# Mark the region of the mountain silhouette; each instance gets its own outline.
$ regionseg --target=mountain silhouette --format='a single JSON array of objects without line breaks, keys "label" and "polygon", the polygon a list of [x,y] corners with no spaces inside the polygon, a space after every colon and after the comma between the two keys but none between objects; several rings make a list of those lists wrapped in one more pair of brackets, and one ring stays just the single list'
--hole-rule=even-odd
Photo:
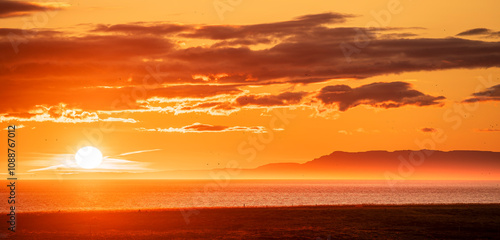
[{"label": "mountain silhouette", "polygon": [[422,150],[416,151],[404,150],[391,152],[387,151],[347,152],[338,151],[302,164],[294,163],[276,163],[264,165],[253,169],[242,170],[238,178],[258,178],[262,179],[271,178],[300,179],[304,178],[317,179],[401,179],[430,180],[500,180],[500,153],[483,151],[440,151]]}]

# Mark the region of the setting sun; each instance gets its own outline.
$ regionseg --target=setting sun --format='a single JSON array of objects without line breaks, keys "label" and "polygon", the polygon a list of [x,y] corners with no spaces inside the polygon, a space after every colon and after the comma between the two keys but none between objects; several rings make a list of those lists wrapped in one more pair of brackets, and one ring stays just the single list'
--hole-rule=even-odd
[{"label": "setting sun", "polygon": [[1,146],[3,187],[0,193],[0,239],[323,239],[498,239],[500,220],[500,30],[498,18],[499,1],[373,0],[270,1],[266,0],[150,0],[140,1],[84,0],[0,0],[0,97]]},{"label": "setting sun", "polygon": [[103,158],[102,154],[99,149],[98,149],[94,147],[88,146],[80,149],[75,155],[75,159],[78,166],[82,168],[88,169],[92,169],[98,167],[102,162]]}]

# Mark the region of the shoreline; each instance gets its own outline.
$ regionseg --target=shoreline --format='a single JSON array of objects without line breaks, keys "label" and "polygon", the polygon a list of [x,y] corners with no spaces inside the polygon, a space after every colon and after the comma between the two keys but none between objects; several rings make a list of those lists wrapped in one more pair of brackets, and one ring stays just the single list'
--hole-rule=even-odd
[{"label": "shoreline", "polygon": [[17,213],[17,230],[14,235],[2,229],[0,233],[12,239],[180,239],[328,239],[328,235],[332,239],[441,239],[445,238],[462,239],[493,239],[500,236],[500,203],[495,204],[470,204],[368,205],[314,206],[275,207],[205,208],[201,209],[164,209],[133,211],[44,212],[30,213]]},{"label": "shoreline", "polygon": [[[372,208],[383,207],[430,207],[435,206],[435,207],[458,206],[482,206],[486,205],[496,206],[496,205],[500,206],[500,202],[496,203],[427,203],[420,203],[410,204],[406,203],[402,204],[343,204],[321,205],[302,205],[280,206],[271,205],[267,206],[230,206],[200,207],[169,208],[153,208],[137,209],[133,208],[129,209],[106,209],[84,210],[63,210],[41,211],[25,211],[27,212],[19,211],[15,214],[39,214],[68,213],[80,213],[103,212],[117,212],[124,213],[141,211],[142,212],[156,212],[171,211],[194,210],[208,210],[231,209],[276,209],[287,208],[285,209],[294,208],[367,208],[374,207]],[[0,211],[0,214],[6,214],[10,212]]]}]

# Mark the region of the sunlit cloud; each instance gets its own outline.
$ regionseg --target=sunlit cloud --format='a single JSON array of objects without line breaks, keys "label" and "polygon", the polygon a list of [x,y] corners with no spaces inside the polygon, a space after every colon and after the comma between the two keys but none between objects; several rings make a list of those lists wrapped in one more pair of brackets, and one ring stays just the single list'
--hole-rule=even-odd
[{"label": "sunlit cloud", "polygon": [[[178,128],[171,127],[169,128],[155,128],[151,129],[143,128],[136,128],[136,130],[146,132],[156,132],[179,133],[199,133],[220,132],[244,132],[259,133],[263,133],[267,132],[266,127],[260,126],[254,126],[250,127],[242,126],[226,126],[214,125],[195,123],[194,124]],[[272,129],[275,131],[284,130],[282,129]]]},{"label": "sunlit cloud", "polygon": [[104,118],[100,118],[96,112],[90,112],[79,109],[70,109],[66,108],[66,104],[61,104],[57,106],[48,106],[40,105],[26,113],[12,113],[4,114],[0,115],[0,122],[46,122],[69,123],[88,123],[101,121],[108,122],[114,122],[135,123],[139,122],[137,120],[129,118],[118,118],[112,117]]},{"label": "sunlit cloud", "polygon": [[[25,125],[21,124],[18,124],[16,125],[15,126],[16,131],[18,129],[25,128]],[[9,130],[9,128],[7,127],[2,130]]]},{"label": "sunlit cloud", "polygon": [[346,135],[361,134],[378,133],[381,131],[377,130],[367,130],[363,128],[356,128],[358,129],[350,130],[339,130],[338,133]]}]

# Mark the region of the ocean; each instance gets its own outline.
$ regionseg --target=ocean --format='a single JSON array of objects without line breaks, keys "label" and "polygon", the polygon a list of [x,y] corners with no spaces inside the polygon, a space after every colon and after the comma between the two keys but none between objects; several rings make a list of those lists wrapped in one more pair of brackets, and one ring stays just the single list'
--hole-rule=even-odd
[{"label": "ocean", "polygon": [[[306,205],[348,205],[371,204],[441,204],[464,203],[500,203],[500,181],[404,181],[391,186],[385,181],[350,181],[328,180],[232,180],[228,182],[218,182],[211,180],[25,180],[21,180],[16,182],[16,212],[25,212],[83,211],[102,210],[136,210],[182,208],[223,207],[293,206]],[[0,192],[1,212],[7,214],[9,205],[7,203],[8,194],[6,181],[2,181],[5,189]]]}]

